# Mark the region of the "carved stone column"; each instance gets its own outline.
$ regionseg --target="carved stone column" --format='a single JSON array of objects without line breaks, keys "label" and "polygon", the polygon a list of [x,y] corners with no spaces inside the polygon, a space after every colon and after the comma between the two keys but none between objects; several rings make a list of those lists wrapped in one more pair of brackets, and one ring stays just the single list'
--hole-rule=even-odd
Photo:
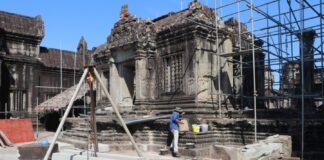
[{"label": "carved stone column", "polygon": [[[14,111],[14,96],[13,92],[10,92],[10,104],[9,102],[10,106],[10,110],[13,111]],[[7,103],[7,105],[8,105],[8,104]]]},{"label": "carved stone column", "polygon": [[120,85],[120,78],[118,74],[118,70],[117,65],[112,57],[109,62],[109,76],[110,84],[109,89],[110,87],[110,93],[112,97],[112,98],[115,102],[117,105],[120,102],[121,98],[120,99],[121,94]]},{"label": "carved stone column", "polygon": [[135,95],[136,101],[139,101],[144,100],[148,98],[148,93],[149,85],[147,77],[147,63],[146,52],[143,50],[138,50],[136,51],[135,64],[135,83],[136,81],[135,91],[136,97]]},{"label": "carved stone column", "polygon": [[28,111],[32,111],[32,106],[33,108],[36,104],[36,100],[38,93],[37,89],[34,87],[37,86],[39,83],[39,66],[36,64],[32,64],[34,65],[27,65],[26,68],[26,80],[27,80],[31,83],[27,83],[26,86],[26,102],[25,102],[27,105]]}]

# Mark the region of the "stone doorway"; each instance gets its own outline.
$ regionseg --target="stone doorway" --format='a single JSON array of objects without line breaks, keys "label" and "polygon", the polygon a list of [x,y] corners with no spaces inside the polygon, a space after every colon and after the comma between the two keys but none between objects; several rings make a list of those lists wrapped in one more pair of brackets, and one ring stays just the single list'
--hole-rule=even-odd
[{"label": "stone doorway", "polygon": [[125,61],[118,64],[118,71],[120,79],[120,96],[121,100],[119,104],[122,107],[129,107],[133,106],[135,98],[135,60],[133,59],[131,60]]},{"label": "stone doorway", "polygon": [[[2,62],[1,64],[0,81],[0,112],[3,112],[4,112],[6,107],[5,107],[7,104],[7,111],[10,111],[9,97],[10,89],[11,76],[9,71],[5,63]],[[4,114],[2,113],[0,114],[0,118],[4,118]]]},{"label": "stone doorway", "polygon": [[124,70],[123,69],[124,73],[123,71],[124,77],[123,75],[125,82],[126,82],[129,93],[132,96],[130,97],[134,97],[135,85],[135,60],[131,60],[133,61],[124,62],[123,64]]}]

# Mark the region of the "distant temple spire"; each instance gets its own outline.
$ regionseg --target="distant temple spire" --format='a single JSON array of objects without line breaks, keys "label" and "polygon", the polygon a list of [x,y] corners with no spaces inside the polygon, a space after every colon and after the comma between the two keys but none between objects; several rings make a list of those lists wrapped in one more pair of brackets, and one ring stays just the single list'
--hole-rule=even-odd
[{"label": "distant temple spire", "polygon": [[82,61],[83,59],[83,64],[85,67],[86,63],[86,54],[88,50],[87,47],[87,42],[86,42],[84,37],[82,36],[79,42],[77,49],[77,54],[81,54],[83,58]]},{"label": "distant temple spire", "polygon": [[130,14],[128,10],[128,5],[126,4],[124,4],[121,9],[120,15],[120,19],[122,19],[130,16]]},{"label": "distant temple spire", "polygon": [[87,42],[86,42],[84,37],[82,35],[78,44],[77,50],[77,54],[84,54],[85,51],[87,51]]}]

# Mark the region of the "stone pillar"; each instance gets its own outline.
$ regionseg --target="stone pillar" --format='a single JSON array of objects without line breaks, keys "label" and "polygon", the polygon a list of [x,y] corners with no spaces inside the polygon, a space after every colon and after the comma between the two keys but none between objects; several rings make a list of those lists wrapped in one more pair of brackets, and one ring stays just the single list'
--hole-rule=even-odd
[{"label": "stone pillar", "polygon": [[[14,96],[13,92],[10,92],[10,104],[9,102],[10,106],[10,110],[13,111],[15,110],[14,105]],[[8,104],[7,103],[7,105],[8,105]]]},{"label": "stone pillar", "polygon": [[[147,68],[148,76],[147,74],[148,80],[148,84],[149,88],[148,93],[148,98],[152,100],[157,98],[159,89],[157,82],[157,73],[160,74],[162,73],[159,73],[157,67],[156,69],[157,63],[155,57],[151,56],[153,57],[148,58],[147,64]],[[135,84],[136,85],[136,81]],[[136,86],[135,87],[136,90]]]},{"label": "stone pillar", "polygon": [[[262,51],[256,50],[256,55],[255,53],[256,59],[255,58],[256,68],[256,84],[257,96],[260,97],[264,97],[265,89],[265,64],[264,62],[265,56]],[[265,106],[264,99],[263,101],[262,98],[257,100],[257,104],[258,108],[264,108]],[[260,48],[262,48],[263,44],[264,43],[260,40],[257,40],[253,43]]]},{"label": "stone pillar", "polygon": [[[109,93],[111,92],[108,85],[109,85],[108,82],[109,74],[108,77],[105,77],[105,76],[104,72],[106,71],[100,70],[99,71],[100,77],[103,83],[104,83],[104,87],[106,87]],[[97,95],[97,101],[98,101],[104,98],[105,96],[104,92],[102,88],[103,87],[99,85],[98,80],[97,83],[97,93],[100,95]]]},{"label": "stone pillar", "polygon": [[[211,61],[215,62],[214,59],[214,55],[203,52],[201,46],[202,48],[202,43],[204,42],[199,39],[197,39],[196,41],[195,39],[196,46],[195,50],[192,51],[195,52],[196,56],[196,62],[198,62],[193,64],[195,64],[197,68],[196,69],[197,73],[195,74],[197,77],[197,81],[195,85],[197,87],[196,90],[197,97],[198,101],[207,101],[210,97],[210,93],[214,92],[212,91],[214,90],[210,87],[212,84],[211,76],[213,76],[213,73],[211,65],[213,66],[215,65],[211,63],[213,62],[208,62],[209,60],[207,59],[213,59]],[[187,83],[187,86],[185,87],[190,87]],[[185,63],[189,63],[187,62],[185,61]]]},{"label": "stone pillar", "polygon": [[315,30],[309,29],[303,31],[303,48],[300,48],[303,50],[304,60],[304,88],[306,95],[308,92],[308,94],[312,93],[314,86],[314,60],[313,49],[313,45],[315,38],[316,34]]},{"label": "stone pillar", "polygon": [[110,89],[110,93],[112,97],[112,98],[117,105],[118,107],[118,102],[119,104],[121,98],[120,97],[121,93],[120,84],[120,78],[118,72],[117,66],[115,65],[118,65],[114,63],[114,59],[112,57],[110,60],[109,74],[110,82],[111,82],[109,87]]},{"label": "stone pillar", "polygon": [[144,100],[148,98],[148,94],[149,84],[147,78],[147,60],[145,56],[146,54],[146,52],[142,50],[138,50],[136,51],[135,66],[135,78],[136,84],[135,89],[136,97],[135,95],[136,101],[139,101]]},{"label": "stone pillar", "polygon": [[[222,73],[223,73],[221,79],[221,86],[225,87],[221,89],[227,94],[233,94],[232,90],[233,86],[233,63],[231,62],[227,62],[227,60],[232,61],[233,58],[231,57],[220,57],[221,61]],[[233,45],[231,40],[229,39],[225,39],[223,45],[223,52],[224,54],[228,53],[232,53],[233,51],[232,47]]]},{"label": "stone pillar", "polygon": [[[312,29],[306,29],[304,30],[303,31],[303,35],[302,40],[303,38],[303,45],[299,47],[301,48],[299,49],[303,51],[304,65],[304,75],[303,73],[304,81],[304,91],[305,95],[308,95],[313,93],[314,89],[314,63],[313,44],[315,39],[316,33],[316,31]],[[315,107],[315,104],[312,98],[305,98],[305,104],[310,107]],[[301,85],[301,79],[303,78],[300,78],[300,87]],[[301,102],[298,103],[301,104]]]},{"label": "stone pillar", "polygon": [[38,84],[34,82],[34,69],[31,65],[29,68],[30,69],[25,71],[29,72],[27,77],[25,78],[28,79],[27,84],[28,82],[27,86],[26,91],[27,89],[27,107],[28,107],[32,108],[33,104],[33,97],[35,97],[34,93],[33,95],[34,90],[33,89],[35,85],[33,84]]},{"label": "stone pillar", "polygon": [[[22,86],[21,87],[25,89],[26,87],[27,74],[26,69],[26,64],[24,64],[23,66],[22,75],[23,73],[22,78],[22,85],[21,83]],[[28,85],[28,82],[27,83]]]},{"label": "stone pillar", "polygon": [[33,107],[29,107],[25,104],[27,104],[26,101],[26,93],[25,92],[21,92],[22,96],[22,107],[24,111],[31,111],[29,110]]}]

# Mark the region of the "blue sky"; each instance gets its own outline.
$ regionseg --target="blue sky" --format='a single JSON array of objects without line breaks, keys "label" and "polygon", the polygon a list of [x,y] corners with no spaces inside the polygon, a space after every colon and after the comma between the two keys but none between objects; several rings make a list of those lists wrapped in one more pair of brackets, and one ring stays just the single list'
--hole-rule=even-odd
[{"label": "blue sky", "polygon": [[[0,10],[30,16],[34,16],[41,15],[45,25],[45,37],[42,42],[42,46],[54,48],[60,48],[68,50],[75,51],[81,36],[84,36],[88,44],[89,49],[99,45],[105,43],[108,36],[114,24],[119,18],[120,9],[123,4],[128,4],[130,12],[134,15],[143,19],[148,18],[152,19],[172,11],[175,12],[181,10],[181,0],[91,0],[55,0],[50,1],[40,0],[0,0]],[[265,30],[268,22],[270,26],[277,26],[273,21],[265,19],[260,13],[253,12],[255,21],[254,26],[256,36],[261,37],[263,36],[263,40],[275,45],[278,47],[268,47],[265,43],[264,48],[276,54],[280,54],[278,49],[279,37],[276,35],[271,36],[270,39],[266,39],[267,32],[278,32],[278,27],[271,28],[270,30]],[[255,6],[269,2],[274,2],[266,6],[259,7],[262,11],[267,12],[270,16],[279,21],[280,17],[282,23],[287,23],[294,20],[288,12],[289,8],[286,0],[281,0],[277,2],[272,0],[252,0]],[[296,37],[289,34],[284,34],[280,41],[287,42],[287,45],[282,45],[283,57],[299,56],[299,42],[290,43],[289,41],[296,41]],[[227,5],[237,0],[216,0],[217,6],[226,5],[223,9],[218,10],[218,16],[225,16],[224,20],[234,16],[239,16],[236,13],[238,5],[234,3],[231,5]],[[316,17],[305,21],[305,28],[314,26],[315,25],[317,29],[317,33],[320,33],[319,23],[320,19],[309,7],[305,9],[305,19]],[[246,10],[240,14],[241,22],[246,23],[249,31],[251,29],[250,18],[250,13],[246,2],[240,1],[240,10]],[[273,59],[272,65],[272,69],[279,69],[278,63],[282,61],[278,57],[271,55],[265,59]],[[324,0],[308,0],[318,12],[320,9],[319,2]],[[214,8],[215,4],[215,0],[200,0],[200,2]],[[293,10],[298,10],[301,5],[296,1],[291,1]],[[191,0],[182,0],[183,8],[186,8]],[[320,35],[315,41],[315,47],[320,46],[321,42]],[[286,25],[296,31],[298,30],[298,24],[293,24],[292,26]],[[295,15],[298,21],[300,18],[300,12],[296,11]],[[286,16],[277,17],[279,12],[283,13],[287,12]],[[279,82],[279,73],[275,72],[276,82]],[[319,65],[318,61],[316,64]]]},{"label": "blue sky", "polygon": [[[152,19],[172,11],[179,11],[181,8],[181,0],[95,0],[57,0],[53,1],[37,0],[0,0],[0,10],[30,16],[34,16],[41,15],[45,25],[45,36],[41,45],[46,47],[59,48],[75,51],[78,43],[81,36],[84,36],[88,44],[89,49],[106,42],[106,39],[110,32],[114,24],[119,18],[120,9],[123,4],[128,4],[130,12],[134,15],[143,19],[148,18]],[[288,6],[286,1],[280,1],[281,5],[276,2],[259,8],[265,12],[268,10],[268,15],[278,15],[279,4],[282,12],[288,12]],[[256,21],[254,27],[256,36],[266,34],[268,30],[257,30],[266,27],[267,20],[257,21],[257,20],[264,17],[254,11],[254,18]],[[237,5],[233,4],[218,10],[218,16],[226,16],[225,20],[233,16],[236,17]],[[250,31],[251,24],[249,24],[250,12],[247,10],[240,15],[242,22],[246,23]],[[310,20],[305,22],[305,27],[312,26],[319,23],[319,18]],[[229,4],[237,0],[216,0],[218,6]],[[214,7],[215,0],[200,0],[201,3]],[[255,6],[271,1],[273,0],[252,0]],[[306,9],[305,14],[305,18],[316,15],[310,9]],[[247,9],[247,2],[241,2],[240,7],[241,11]],[[183,8],[186,8],[191,0],[182,0],[183,4]],[[292,0],[293,9],[299,9],[299,4]],[[289,15],[280,17],[282,22],[288,21]],[[272,40],[274,44],[278,43],[278,36],[273,36]],[[318,4],[318,0],[308,1],[312,4]],[[269,27],[277,24],[269,21]],[[294,46],[295,52],[299,52],[298,46]],[[299,19],[299,12],[295,12],[295,16]],[[296,24],[293,24],[294,30],[298,29]],[[320,6],[314,6],[318,11]],[[274,28],[269,32],[278,30]],[[278,16],[273,18],[279,20]],[[314,44],[319,44],[317,40]],[[283,40],[288,38],[282,37]]]},{"label": "blue sky", "polygon": [[[122,4],[129,4],[129,8],[130,12],[138,17],[145,18],[154,18],[160,15],[165,14],[171,11],[176,11],[181,9],[180,0],[91,0],[57,0],[53,1],[37,0],[0,0],[0,10],[30,16],[34,16],[41,15],[45,25],[45,36],[41,45],[44,46],[56,48],[60,48],[61,45],[63,49],[75,51],[78,41],[82,35],[85,37],[88,43],[89,49],[104,43],[114,24],[119,19],[119,14]],[[184,6],[186,6],[191,0],[183,0]]]},{"label": "blue sky", "polygon": [[[122,4],[128,4],[130,12],[140,18],[150,18],[152,19],[172,11],[178,11],[181,7],[181,0],[100,0],[57,0],[53,1],[37,0],[2,0],[0,3],[0,10],[30,16],[34,16],[41,15],[45,25],[45,36],[42,42],[42,46],[65,49],[75,51],[78,42],[81,36],[83,35],[88,43],[89,49],[105,42],[114,24],[118,20],[120,11]],[[225,15],[236,12],[238,6],[232,5],[218,11],[220,15]],[[241,14],[242,21],[245,23],[249,21],[249,12],[245,12]],[[215,0],[200,0],[201,3],[214,7]],[[217,0],[217,6],[224,5],[233,2],[233,0]],[[278,10],[276,2],[269,10],[269,14],[274,15]],[[264,22],[255,22],[255,29],[264,26]],[[186,8],[191,0],[182,0],[183,4],[183,8]],[[255,5],[266,3],[264,1],[254,0]],[[247,7],[245,2],[241,2],[241,8],[242,10]],[[254,13],[255,19],[262,18],[261,15]],[[282,6],[282,10],[287,10],[287,7]],[[262,10],[267,10],[263,6]]]},{"label": "blue sky", "polygon": [[[75,51],[78,42],[81,36],[83,35],[88,43],[89,49],[104,43],[114,24],[118,20],[121,7],[124,4],[128,4],[130,12],[140,18],[150,18],[152,19],[172,11],[179,11],[181,8],[181,0],[91,0],[57,0],[53,1],[37,0],[2,0],[0,3],[0,10],[35,17],[33,16],[41,15],[45,25],[45,36],[41,45],[46,47],[59,48]],[[214,7],[215,0],[200,0],[201,3]],[[192,0],[182,0],[183,8],[186,8]],[[218,7],[223,1],[217,0]]]}]

